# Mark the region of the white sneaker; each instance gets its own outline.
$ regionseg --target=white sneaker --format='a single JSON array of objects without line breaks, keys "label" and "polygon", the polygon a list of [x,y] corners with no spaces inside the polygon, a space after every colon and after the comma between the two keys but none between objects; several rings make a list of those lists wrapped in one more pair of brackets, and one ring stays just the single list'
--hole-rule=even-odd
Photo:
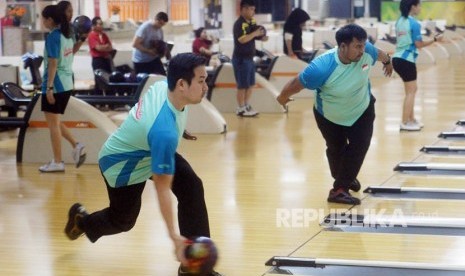
[{"label": "white sneaker", "polygon": [[253,113],[254,113],[256,114],[252,116],[255,116],[259,114],[259,112],[255,111],[250,104],[246,104],[245,109],[246,107],[246,111]]},{"label": "white sneaker", "polygon": [[246,110],[246,108],[244,107],[238,107],[236,110],[236,115],[238,116],[242,116],[243,114]]},{"label": "white sneaker", "polygon": [[401,123],[400,126],[400,130],[411,131],[419,131],[421,130],[421,126],[418,123],[414,122],[408,122],[404,123]]},{"label": "white sneaker", "polygon": [[64,172],[65,170],[64,162],[57,163],[56,164],[54,160],[53,160],[47,164],[43,165],[44,166],[39,167],[39,171],[44,172]]},{"label": "white sneaker", "polygon": [[239,107],[236,110],[236,114],[237,116],[246,117],[254,117],[258,115],[258,112],[254,111],[251,107],[246,105],[247,106]]},{"label": "white sneaker", "polygon": [[414,119],[413,122],[418,125],[421,127],[419,128],[423,128],[424,126],[424,124],[416,119]]},{"label": "white sneaker", "polygon": [[86,154],[84,150],[84,146],[83,144],[78,142],[72,152],[73,159],[77,168],[79,168],[84,162],[86,158]]},{"label": "white sneaker", "polygon": [[241,116],[244,117],[254,117],[258,115],[258,112],[257,112],[253,110],[249,110],[251,111],[246,110],[246,112],[245,110]]}]

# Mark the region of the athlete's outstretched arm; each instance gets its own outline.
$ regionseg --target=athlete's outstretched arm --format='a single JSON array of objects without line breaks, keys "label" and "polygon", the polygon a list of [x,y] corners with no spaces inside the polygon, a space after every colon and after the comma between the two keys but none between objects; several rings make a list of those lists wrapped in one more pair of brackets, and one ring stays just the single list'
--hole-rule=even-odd
[{"label": "athlete's outstretched arm", "polygon": [[300,92],[304,87],[300,81],[298,76],[296,76],[296,77],[289,81],[283,88],[280,94],[278,95],[277,100],[281,105],[285,106],[288,102],[292,101],[291,96]]},{"label": "athlete's outstretched arm", "polygon": [[169,235],[173,242],[175,247],[175,253],[177,258],[183,265],[187,265],[184,253],[186,245],[185,242],[186,238],[178,234],[175,229],[174,222],[174,215],[172,205],[172,193],[171,188],[173,177],[172,175],[162,174],[153,174],[152,179],[154,182],[155,186],[160,209],[168,231]]}]

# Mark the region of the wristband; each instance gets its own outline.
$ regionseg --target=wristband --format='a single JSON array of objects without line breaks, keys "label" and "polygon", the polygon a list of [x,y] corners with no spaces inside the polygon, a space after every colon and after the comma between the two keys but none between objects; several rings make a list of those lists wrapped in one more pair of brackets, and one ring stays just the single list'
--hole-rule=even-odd
[{"label": "wristband", "polygon": [[52,85],[50,88],[49,86],[47,90],[53,90],[54,88]]}]

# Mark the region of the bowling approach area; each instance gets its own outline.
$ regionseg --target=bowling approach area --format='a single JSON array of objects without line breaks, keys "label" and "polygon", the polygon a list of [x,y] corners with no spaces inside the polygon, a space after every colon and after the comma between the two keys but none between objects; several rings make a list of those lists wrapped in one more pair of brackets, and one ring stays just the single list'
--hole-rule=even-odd
[{"label": "bowling approach area", "polygon": [[[325,155],[325,145],[314,119],[312,109],[313,97],[299,98],[292,102],[288,113],[264,113],[253,119],[239,118],[232,113],[221,113],[229,125],[225,134],[199,134],[196,141],[182,140],[179,151],[190,163],[204,184],[212,238],[218,247],[219,258],[216,270],[229,276],[262,275],[463,275],[465,268],[465,217],[463,213],[465,202],[460,196],[465,188],[465,177],[461,173],[393,170],[401,163],[434,165],[447,164],[440,168],[458,168],[465,163],[465,155],[461,154],[465,140],[439,137],[441,132],[456,132],[464,130],[457,122],[464,119],[465,85],[464,55],[450,59],[438,60],[435,65],[419,66],[418,89],[415,112],[425,126],[421,132],[398,132],[404,94],[402,81],[397,77],[390,79],[372,78],[372,88],[376,101],[376,118],[373,140],[358,178],[364,187],[356,195],[363,200],[358,207],[327,203],[326,199],[332,183]],[[143,195],[142,209],[135,227],[127,233],[105,237],[93,244],[84,237],[72,242],[65,237],[63,230],[69,206],[79,201],[91,212],[106,208],[108,201],[104,184],[96,164],[84,164],[79,170],[68,164],[65,173],[40,174],[38,162],[16,162],[17,130],[0,132],[0,275],[175,275],[178,267],[158,206],[153,185],[149,181]],[[50,143],[43,143],[45,152],[51,152]],[[340,221],[338,214],[344,214],[351,220]],[[438,151],[437,147],[452,149],[451,152]],[[89,138],[88,148],[93,149]],[[70,150],[64,150],[65,157]]]}]

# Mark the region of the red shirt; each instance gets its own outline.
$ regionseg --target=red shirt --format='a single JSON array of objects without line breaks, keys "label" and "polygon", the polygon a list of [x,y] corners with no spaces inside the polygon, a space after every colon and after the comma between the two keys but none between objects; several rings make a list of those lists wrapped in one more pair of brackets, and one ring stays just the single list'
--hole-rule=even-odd
[{"label": "red shirt", "polygon": [[94,58],[101,57],[105,58],[109,58],[110,56],[110,52],[108,52],[100,51],[96,50],[96,46],[101,45],[110,44],[111,46],[111,43],[108,37],[105,33],[101,32],[91,31],[88,36],[88,42],[91,56]]},{"label": "red shirt", "polygon": [[204,40],[199,37],[200,38],[196,38],[193,42],[192,48],[192,52],[195,54],[201,55],[200,50],[202,47],[206,49],[209,49],[212,43],[210,40]]},{"label": "red shirt", "polygon": [[13,26],[13,19],[8,17],[9,16],[4,16],[6,17],[2,17],[0,20],[2,31],[5,26]]}]

